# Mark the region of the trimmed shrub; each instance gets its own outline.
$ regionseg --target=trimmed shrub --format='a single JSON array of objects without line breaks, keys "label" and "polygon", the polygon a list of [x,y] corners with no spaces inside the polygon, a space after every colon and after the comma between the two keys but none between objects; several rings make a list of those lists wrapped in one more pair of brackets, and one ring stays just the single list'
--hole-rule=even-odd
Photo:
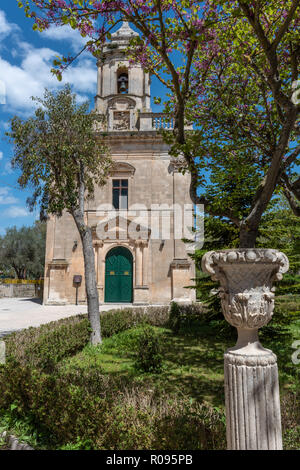
[{"label": "trimmed shrub", "polygon": [[58,362],[65,357],[75,354],[81,350],[89,342],[90,331],[88,319],[83,315],[77,316],[43,325],[38,328],[32,328],[19,332],[14,333],[5,338],[8,360],[13,359],[24,365],[31,365],[42,370],[52,370]]},{"label": "trimmed shrub", "polygon": [[172,302],[171,305],[170,309],[169,324],[170,329],[172,330],[174,334],[177,334],[179,332],[180,328],[181,318],[181,314],[179,306],[176,302]]},{"label": "trimmed shrub", "polygon": [[100,313],[100,318],[102,333],[103,337],[109,337],[115,334],[126,330],[137,325],[138,323],[138,319],[135,314],[131,309],[116,310],[118,311],[113,310],[106,312]]},{"label": "trimmed shrub", "polygon": [[151,326],[147,325],[140,330],[137,339],[137,358],[135,362],[136,368],[144,372],[160,372],[162,367],[162,359],[160,342],[159,337],[155,331]]},{"label": "trimmed shrub", "polygon": [[198,303],[186,304],[177,304],[176,302],[172,302],[171,305],[168,325],[174,334],[183,333],[187,333],[192,330],[194,330],[203,326],[203,324],[207,323],[207,311],[204,305]]},{"label": "trimmed shrub", "polygon": [[124,330],[146,323],[155,326],[164,326],[168,323],[169,317],[169,306],[150,306],[148,307],[117,310],[112,310],[101,313],[101,321],[102,333],[104,337],[109,337]]},{"label": "trimmed shrub", "polygon": [[[90,333],[89,321],[86,315],[78,315],[54,322],[48,323],[37,328],[29,328],[25,330],[11,334],[5,337],[7,356],[8,359],[13,359],[23,365],[29,364],[43,371],[50,371],[64,358],[75,354],[83,349],[89,341]],[[169,306],[158,306],[132,309],[113,310],[101,313],[101,325],[103,337],[108,337],[141,324],[147,323],[156,326],[163,326],[168,322],[169,312]]]},{"label": "trimmed shrub", "polygon": [[141,388],[133,388],[128,384],[118,382],[102,374],[100,368],[91,368],[87,371],[77,370],[62,373],[58,371],[51,374],[45,374],[31,368],[14,364],[14,374],[9,366],[0,367],[0,410],[8,410],[13,403],[15,416],[28,420],[48,442],[44,442],[44,447],[51,448],[117,450],[164,449],[168,450],[207,449],[225,449],[224,413],[208,405],[200,405],[189,400],[165,396],[155,399],[152,391]]}]

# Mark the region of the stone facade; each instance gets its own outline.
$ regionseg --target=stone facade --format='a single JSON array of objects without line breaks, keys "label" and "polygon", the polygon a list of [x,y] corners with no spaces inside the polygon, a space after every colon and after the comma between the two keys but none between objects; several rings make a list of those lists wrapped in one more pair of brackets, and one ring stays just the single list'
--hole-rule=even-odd
[{"label": "stone facade", "polygon": [[[105,186],[96,189],[94,200],[87,202],[86,221],[93,229],[95,260],[99,298],[102,303],[107,299],[107,284],[114,271],[107,272],[107,259],[112,249],[118,246],[128,250],[132,256],[132,272],[124,272],[132,276],[132,301],[136,304],[165,304],[174,299],[182,301],[194,301],[194,290],[184,288],[191,285],[194,277],[194,266],[181,239],[184,235],[178,228],[187,213],[192,214],[193,208],[189,193],[190,177],[188,173],[184,175],[178,171],[178,166],[171,161],[166,144],[158,132],[159,128],[172,128],[172,122],[168,122],[162,114],[152,113],[150,107],[150,78],[140,65],[130,66],[124,52],[131,36],[137,34],[125,23],[112,36],[112,41],[105,46],[103,60],[98,62],[98,88],[94,106],[100,117],[96,130],[108,144],[115,165]],[[77,229],[71,215],[65,213],[61,218],[49,217],[47,228],[47,233],[44,302],[48,304],[75,303],[76,288],[73,282],[74,275],[82,275],[83,280],[78,289],[78,300],[82,303],[86,301],[82,247]],[[115,188],[124,180],[127,188],[120,190],[120,207],[112,207]],[[181,221],[175,216],[174,204],[182,209]],[[140,211],[132,211],[138,204]]]}]

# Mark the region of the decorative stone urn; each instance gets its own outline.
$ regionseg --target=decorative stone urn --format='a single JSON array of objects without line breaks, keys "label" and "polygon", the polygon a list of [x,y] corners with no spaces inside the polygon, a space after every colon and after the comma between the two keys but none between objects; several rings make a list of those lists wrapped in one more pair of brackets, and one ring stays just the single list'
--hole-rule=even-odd
[{"label": "decorative stone urn", "polygon": [[277,362],[276,355],[270,350],[264,348],[260,343],[258,337],[258,329],[269,323],[272,317],[274,308],[274,290],[272,286],[273,280],[282,280],[282,274],[288,270],[289,264],[287,256],[277,250],[269,249],[236,249],[232,250],[210,251],[203,256],[202,269],[221,284],[220,293],[223,313],[227,321],[238,330],[238,339],[235,346],[227,350],[224,356],[224,369],[226,416],[227,449],[243,450],[282,449],[282,441]]}]

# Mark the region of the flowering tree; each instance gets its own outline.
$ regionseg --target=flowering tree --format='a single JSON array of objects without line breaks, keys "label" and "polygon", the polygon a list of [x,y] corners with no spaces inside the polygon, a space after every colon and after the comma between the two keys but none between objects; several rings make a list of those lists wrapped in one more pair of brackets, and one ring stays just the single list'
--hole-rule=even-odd
[{"label": "flowering tree", "polygon": [[[283,187],[293,209],[297,210],[300,182],[292,172],[299,155],[297,120],[300,110],[295,84],[298,78],[299,56],[299,41],[297,36],[300,20],[300,0],[182,0],[178,3],[174,0],[32,0],[23,4],[27,16],[34,19],[34,29],[43,30],[54,24],[59,27],[68,24],[87,38],[86,46],[95,56],[101,58],[101,49],[105,40],[110,38],[110,32],[123,18],[135,25],[141,36],[132,40],[129,48],[132,60],[141,62],[145,69],[156,76],[170,91],[170,99],[166,106],[166,111],[175,114],[175,127],[173,135],[166,136],[174,155],[184,155],[191,177],[191,197],[195,203],[204,203],[209,214],[227,218],[238,227],[240,234],[240,245],[245,248],[254,246],[260,221],[277,187]],[[212,173],[223,165],[227,177],[232,178],[244,164],[255,166],[256,182],[252,181],[252,189],[249,200],[243,211],[231,206],[232,199],[226,204],[220,203],[220,194],[203,191],[199,194],[199,187],[205,183],[205,175],[201,169],[209,168]],[[60,80],[64,68],[73,61],[72,56],[55,61],[53,71]],[[186,132],[185,123],[187,119],[198,126],[195,132]],[[228,154],[233,158],[228,161]]]},{"label": "flowering tree", "polygon": [[[192,96],[188,100],[186,116],[197,124],[201,130],[196,137],[190,136],[193,158],[200,155],[201,166],[213,169],[212,180],[217,179],[218,185],[207,185],[205,194],[201,198],[211,212],[228,218],[239,228],[241,247],[254,246],[261,218],[269,203],[276,188],[282,186],[295,213],[297,192],[299,197],[300,182],[294,175],[300,152],[299,137],[299,125],[300,99],[297,95],[296,86],[299,70],[300,49],[297,31],[299,24],[299,2],[236,2],[237,9],[233,12],[229,2],[224,2],[223,9],[227,14],[232,13],[232,17],[226,28],[221,24],[215,28],[217,38],[213,48],[205,47],[196,51],[195,68],[191,77]],[[246,205],[235,203],[235,197],[248,200]],[[193,190],[196,194],[197,182],[195,175]]]}]

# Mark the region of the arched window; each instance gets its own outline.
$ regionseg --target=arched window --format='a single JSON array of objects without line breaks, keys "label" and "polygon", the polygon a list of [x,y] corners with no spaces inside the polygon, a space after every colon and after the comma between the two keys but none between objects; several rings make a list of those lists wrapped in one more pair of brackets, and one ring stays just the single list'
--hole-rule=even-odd
[{"label": "arched window", "polygon": [[123,70],[122,70],[118,72],[117,84],[118,90],[117,90],[119,94],[128,94],[128,72]]}]

